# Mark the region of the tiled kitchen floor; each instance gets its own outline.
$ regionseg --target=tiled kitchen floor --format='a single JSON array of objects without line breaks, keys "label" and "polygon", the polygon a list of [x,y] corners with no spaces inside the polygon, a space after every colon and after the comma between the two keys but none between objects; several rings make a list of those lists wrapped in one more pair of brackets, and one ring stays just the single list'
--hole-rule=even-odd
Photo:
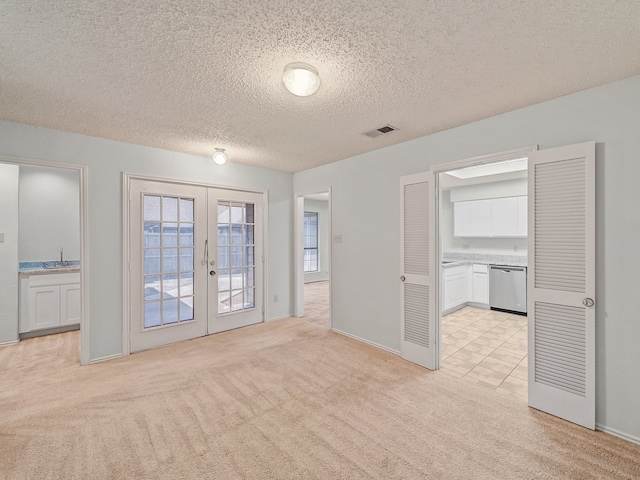
[{"label": "tiled kitchen floor", "polygon": [[471,307],[465,307],[442,318],[442,371],[459,378],[464,378],[477,383],[507,394],[514,394],[526,400],[527,396],[527,317]]}]

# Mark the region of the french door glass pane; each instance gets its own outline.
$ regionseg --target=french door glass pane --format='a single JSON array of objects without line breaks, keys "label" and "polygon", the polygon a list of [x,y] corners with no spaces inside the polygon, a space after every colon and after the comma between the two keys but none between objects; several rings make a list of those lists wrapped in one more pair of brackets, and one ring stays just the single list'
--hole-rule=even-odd
[{"label": "french door glass pane", "polygon": [[251,288],[252,289],[246,289],[245,292],[245,308],[254,308],[255,305],[254,296],[255,289]]},{"label": "french door glass pane", "polygon": [[229,247],[219,247],[218,250],[218,267],[221,268],[229,268],[230,265],[229,260]]},{"label": "french door glass pane", "polygon": [[144,254],[144,274],[155,274],[161,272],[160,261],[160,249],[145,249]]},{"label": "french door glass pane", "polygon": [[162,246],[166,247],[169,246],[178,246],[178,223],[163,223],[162,228]]},{"label": "french door glass pane", "polygon": [[230,293],[227,291],[223,292],[219,292],[218,297],[219,297],[218,302],[218,313],[223,314],[221,313],[226,313],[230,312],[230,297],[229,299]]},{"label": "french door glass pane", "polygon": [[160,213],[161,197],[156,196],[144,195],[144,214],[143,216],[144,220],[148,220],[152,221],[155,220],[159,221],[161,218]]},{"label": "french door glass pane", "polygon": [[255,308],[255,260],[254,226],[255,217],[254,204],[237,202],[219,201],[218,206],[218,265],[220,269],[218,273],[218,314],[234,312]]},{"label": "french door glass pane", "polygon": [[144,222],[144,247],[160,247],[160,222]]},{"label": "french door glass pane", "polygon": [[170,197],[162,196],[162,221],[178,221],[178,199],[174,197]]},{"label": "french door glass pane", "polygon": [[144,278],[145,283],[144,288],[144,301],[153,300],[159,300],[161,297],[161,293],[160,276],[154,275],[146,275]]},{"label": "french door glass pane", "polygon": [[236,311],[244,310],[243,309],[243,291],[241,290],[233,290],[231,293],[231,310],[235,312]]},{"label": "french door glass pane", "polygon": [[193,199],[159,195],[144,195],[143,203],[144,259],[144,328],[151,328],[193,320],[194,290],[194,267],[195,232],[194,215],[195,205]]}]

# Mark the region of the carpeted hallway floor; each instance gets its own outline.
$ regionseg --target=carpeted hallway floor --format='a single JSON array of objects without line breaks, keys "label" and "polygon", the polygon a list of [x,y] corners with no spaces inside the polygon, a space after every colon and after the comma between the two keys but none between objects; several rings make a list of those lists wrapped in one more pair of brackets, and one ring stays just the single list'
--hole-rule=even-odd
[{"label": "carpeted hallway floor", "polygon": [[331,328],[330,321],[330,296],[329,281],[319,281],[304,284],[304,318],[308,321],[320,326],[327,328]]},{"label": "carpeted hallway floor", "polygon": [[210,336],[85,367],[78,366],[78,331],[34,339],[0,349],[0,478],[9,479],[425,479],[627,479],[640,478],[640,447],[612,436],[587,430],[531,409],[521,401],[441,372],[432,372],[402,360],[398,356],[345,337],[301,319],[291,318]]}]

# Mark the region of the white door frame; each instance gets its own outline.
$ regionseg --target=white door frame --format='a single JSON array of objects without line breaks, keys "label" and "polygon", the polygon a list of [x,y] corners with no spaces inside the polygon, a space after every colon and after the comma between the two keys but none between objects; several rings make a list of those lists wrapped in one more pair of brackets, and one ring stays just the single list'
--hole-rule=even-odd
[{"label": "white door frame", "polygon": [[0,163],[22,165],[38,166],[52,168],[59,168],[78,172],[79,177],[80,235],[80,273],[81,297],[80,342],[80,365],[86,365],[90,363],[90,343],[89,330],[90,326],[89,315],[89,299],[88,290],[89,266],[88,233],[87,229],[88,221],[88,167],[85,165],[79,165],[53,162],[13,156],[0,155]]},{"label": "white door frame", "polygon": [[131,354],[130,338],[131,318],[131,300],[130,261],[129,222],[130,218],[129,211],[129,205],[131,186],[131,180],[139,180],[181,185],[221,189],[225,190],[258,193],[263,195],[263,242],[264,262],[262,283],[263,287],[264,322],[268,321],[268,303],[266,302],[268,287],[268,198],[268,190],[214,184],[171,178],[151,176],[126,172],[122,172],[122,186],[123,240],[122,244],[123,256],[122,270],[123,274],[122,282],[123,286],[123,334],[122,339],[123,357]]},{"label": "white door frame", "polygon": [[[437,203],[436,208],[435,230],[436,242],[436,248],[435,255],[437,267],[435,286],[434,292],[437,297],[436,311],[437,315],[437,341],[439,346],[441,346],[442,338],[441,334],[442,326],[442,318],[440,301],[441,299],[441,293],[442,265],[441,261],[442,255],[442,227],[441,223],[442,211],[440,189],[440,173],[445,173],[449,171],[519,158],[528,157],[530,153],[538,150],[538,146],[534,145],[526,147],[484,155],[437,165],[431,168],[434,174],[434,189]],[[441,368],[442,358],[441,348],[439,348],[438,354],[436,360],[436,369]]]},{"label": "white door frame", "polygon": [[297,192],[294,195],[294,220],[293,224],[294,234],[294,316],[299,317],[304,316],[304,266],[303,262],[304,242],[304,197],[308,195],[328,193],[328,228],[329,282],[330,289],[329,298],[329,304],[330,328],[333,328],[332,321],[333,316],[332,311],[333,298],[332,291],[332,245],[333,241],[332,230],[332,191],[330,186]]}]

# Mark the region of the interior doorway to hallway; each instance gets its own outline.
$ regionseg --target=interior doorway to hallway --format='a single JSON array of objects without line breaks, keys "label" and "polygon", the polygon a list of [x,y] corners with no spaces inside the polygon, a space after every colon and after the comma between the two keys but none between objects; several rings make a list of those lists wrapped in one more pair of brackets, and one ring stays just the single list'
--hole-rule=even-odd
[{"label": "interior doorway to hallway", "polygon": [[331,283],[330,279],[331,271],[331,194],[330,187],[296,194],[294,218],[295,238],[295,316],[303,317],[315,324],[331,329]]}]

